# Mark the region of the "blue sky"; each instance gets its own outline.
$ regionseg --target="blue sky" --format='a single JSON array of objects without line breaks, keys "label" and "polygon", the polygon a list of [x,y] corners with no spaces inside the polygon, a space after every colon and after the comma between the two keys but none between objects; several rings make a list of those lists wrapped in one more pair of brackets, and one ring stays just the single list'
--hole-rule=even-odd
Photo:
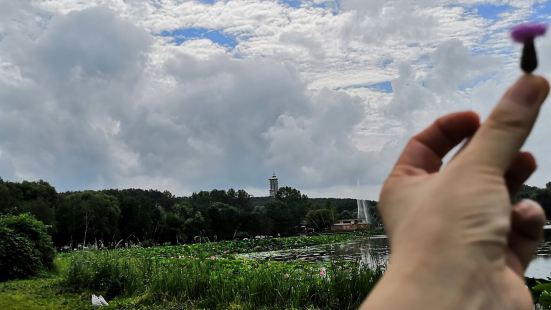
[{"label": "blue sky", "polygon": [[200,39],[207,39],[213,42],[222,46],[233,48],[237,45],[236,39],[232,36],[226,33],[222,30],[211,29],[201,28],[181,28],[183,29],[167,30],[163,31],[159,34],[162,36],[171,38],[175,44],[179,45],[189,40]]},{"label": "blue sky", "polygon": [[513,7],[509,5],[505,5],[485,4],[481,4],[474,7],[477,13],[481,16],[486,19],[493,20],[499,20],[501,14],[509,12],[513,9]]},{"label": "blue sky", "polygon": [[[207,39],[214,43],[229,49],[234,49],[239,43],[239,39],[235,36],[227,32],[223,29],[215,29],[200,27],[190,27],[188,28],[182,28],[163,30],[159,33],[160,36],[172,38],[173,43],[179,45],[187,41],[199,39]],[[504,14],[514,12],[515,8],[508,4],[483,3],[472,6],[465,6],[467,14],[475,14],[491,22],[498,22]],[[338,89],[343,89],[364,88],[386,93],[392,93],[393,89],[389,80],[382,80],[382,81],[370,84],[366,83],[354,84],[346,86],[339,86]],[[540,21],[549,20],[551,13],[551,2],[547,2],[534,5],[533,14],[525,21]],[[338,14],[338,8],[340,5],[340,1],[325,1],[327,2],[314,3],[306,2],[308,4],[321,8],[331,9],[334,14]],[[302,0],[277,0],[283,5],[293,9],[300,9],[304,3]],[[491,47],[480,45],[482,46],[473,48],[473,54],[482,54],[491,52]],[[380,60],[381,67],[385,68],[393,63],[393,58],[384,58]],[[465,85],[472,86],[487,79],[485,78],[476,78],[466,83],[460,89],[464,89]],[[496,33],[487,32],[480,38],[480,42],[485,42],[491,38]],[[513,49],[509,49],[502,51],[495,51],[493,52],[509,55],[513,54]],[[200,2],[209,5],[214,4],[218,0],[200,0]],[[241,57],[236,54],[235,57]]]}]

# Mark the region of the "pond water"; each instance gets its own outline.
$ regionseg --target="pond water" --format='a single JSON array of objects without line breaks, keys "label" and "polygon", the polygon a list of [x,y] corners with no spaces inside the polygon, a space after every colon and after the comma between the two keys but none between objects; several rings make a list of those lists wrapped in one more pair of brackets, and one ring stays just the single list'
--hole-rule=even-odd
[{"label": "pond water", "polygon": [[[389,246],[387,237],[383,235],[379,235],[362,240],[350,242],[324,245],[314,246],[301,249],[286,250],[282,251],[262,252],[247,254],[246,256],[250,258],[261,259],[266,259],[282,261],[300,260],[313,262],[317,261],[344,260],[359,260],[363,263],[373,266],[379,264],[383,264],[388,260],[389,254]],[[529,277],[540,278],[546,278],[551,277],[551,225],[547,225],[545,231],[545,240],[538,249],[537,254],[528,269],[525,275]]]},{"label": "pond water", "polygon": [[551,225],[545,225],[545,239],[539,247],[537,253],[535,257],[529,266],[525,275],[529,277],[540,278],[551,278]]}]

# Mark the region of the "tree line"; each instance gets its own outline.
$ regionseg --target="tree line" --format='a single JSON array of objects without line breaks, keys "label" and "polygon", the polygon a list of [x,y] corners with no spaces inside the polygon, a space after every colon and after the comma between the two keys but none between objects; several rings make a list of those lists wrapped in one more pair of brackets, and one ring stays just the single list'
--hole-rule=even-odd
[{"label": "tree line", "polygon": [[[244,190],[222,190],[200,191],[188,197],[177,197],[167,191],[134,189],[67,192],[58,193],[53,186],[42,180],[35,182],[10,182],[0,179],[0,214],[30,214],[47,225],[56,246],[76,247],[77,245],[100,244],[111,246],[137,243],[144,244],[182,243],[206,240],[223,240],[250,237],[258,235],[284,236],[293,235],[304,231],[306,227],[311,231],[324,232],[339,218],[356,218],[356,199],[311,199],[294,188],[284,187],[279,190],[275,198],[267,197],[253,197]],[[375,212],[372,217],[379,219]]]},{"label": "tree line", "polygon": [[533,186],[523,185],[518,193],[514,199],[516,201],[523,199],[531,199],[537,201],[541,205],[545,212],[547,219],[551,219],[551,182],[548,182],[544,188],[540,188]]}]

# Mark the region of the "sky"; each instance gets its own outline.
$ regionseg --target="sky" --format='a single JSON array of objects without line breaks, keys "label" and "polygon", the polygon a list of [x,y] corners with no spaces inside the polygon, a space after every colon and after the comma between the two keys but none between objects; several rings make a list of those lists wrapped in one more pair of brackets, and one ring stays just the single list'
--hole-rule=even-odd
[{"label": "sky", "polygon": [[[312,197],[345,197],[377,200],[382,183],[407,140],[439,116],[455,111],[474,110],[484,118],[507,87],[521,75],[518,67],[520,46],[512,43],[508,32],[514,25],[526,22],[548,22],[551,17],[551,2],[541,0],[215,0],[164,0],[134,1],[112,0],[0,0],[0,177],[8,181],[45,179],[59,191],[114,188],[136,188],[168,190],[179,196],[201,190],[241,188],[256,196],[268,195],[268,179],[275,171],[281,186],[293,186]],[[551,180],[551,107],[544,107],[525,149],[534,153],[540,167],[527,183],[541,187]],[[551,55],[551,35],[536,42],[540,55]],[[551,59],[541,56],[537,73],[547,77],[551,72]]]}]

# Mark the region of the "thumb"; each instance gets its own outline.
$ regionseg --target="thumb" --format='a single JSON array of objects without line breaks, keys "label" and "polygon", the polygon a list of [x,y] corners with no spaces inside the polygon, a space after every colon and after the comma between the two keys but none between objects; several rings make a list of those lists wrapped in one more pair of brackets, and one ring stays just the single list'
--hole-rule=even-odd
[{"label": "thumb", "polygon": [[530,200],[522,200],[513,207],[511,218],[511,230],[508,240],[510,252],[507,258],[509,266],[515,270],[519,275],[523,276],[525,271],[533,257],[540,243],[543,239],[543,226],[545,222],[545,215],[543,210],[537,202]]},{"label": "thumb", "polygon": [[544,78],[532,75],[524,75],[507,91],[490,115],[473,137],[466,149],[457,157],[458,164],[468,162],[467,166],[482,167],[500,175],[504,174],[516,156],[531,130],[536,120],[539,110],[549,91],[549,84]]}]

